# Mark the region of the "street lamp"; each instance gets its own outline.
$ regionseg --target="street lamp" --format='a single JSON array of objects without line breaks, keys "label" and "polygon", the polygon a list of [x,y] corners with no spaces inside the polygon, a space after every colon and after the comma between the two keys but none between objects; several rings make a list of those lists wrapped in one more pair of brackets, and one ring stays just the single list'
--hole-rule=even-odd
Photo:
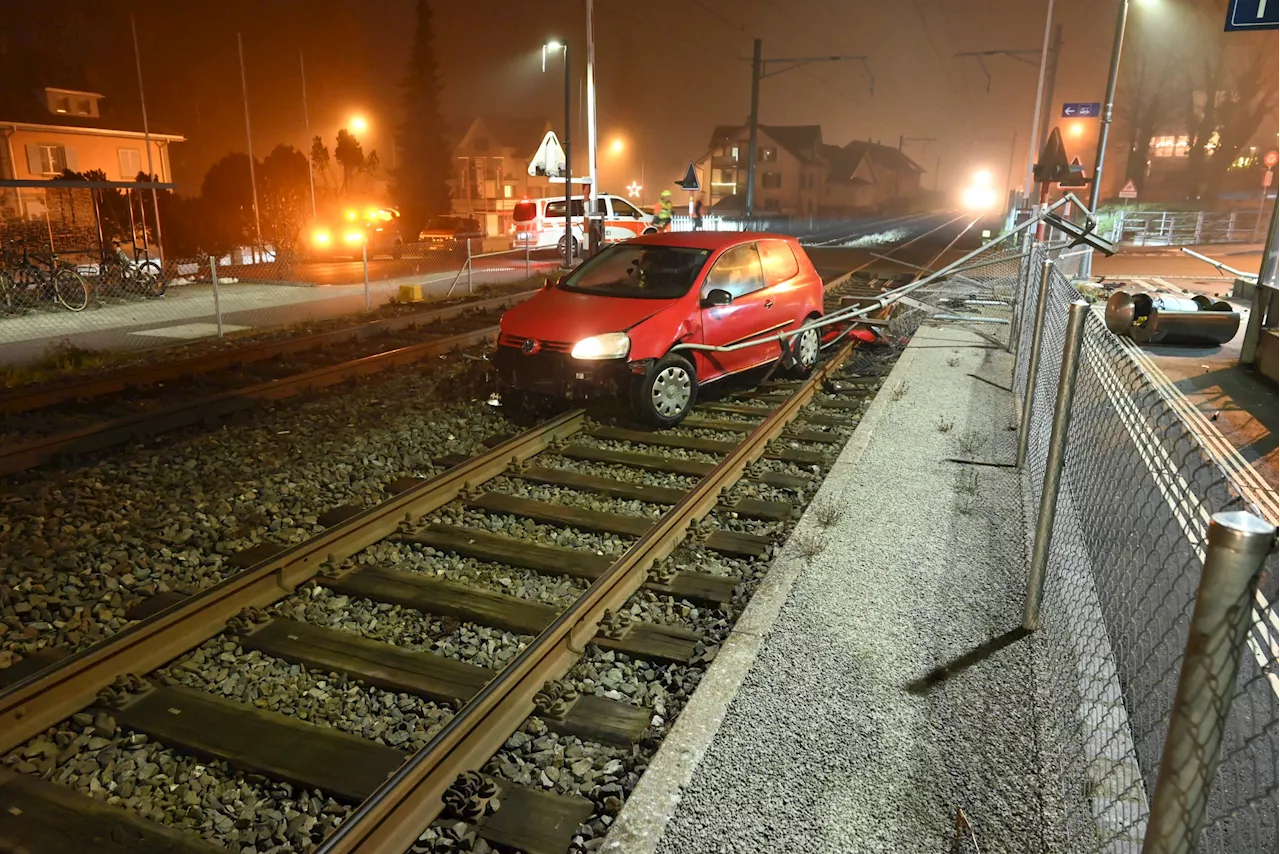
[{"label": "street lamp", "polygon": [[564,70],[565,123],[563,141],[565,156],[565,246],[564,264],[566,269],[571,269],[573,259],[572,216],[572,166],[570,146],[571,116],[571,89],[568,45],[552,39],[543,45],[543,69],[545,73],[547,52],[562,51]]},{"label": "street lamp", "polygon": [[617,155],[622,154],[625,149],[625,144],[622,138],[616,138],[611,142],[610,149],[612,154]]},{"label": "street lamp", "polygon": [[350,130],[354,133],[364,133],[368,128],[368,122],[363,116],[355,115],[350,118],[348,123]]}]

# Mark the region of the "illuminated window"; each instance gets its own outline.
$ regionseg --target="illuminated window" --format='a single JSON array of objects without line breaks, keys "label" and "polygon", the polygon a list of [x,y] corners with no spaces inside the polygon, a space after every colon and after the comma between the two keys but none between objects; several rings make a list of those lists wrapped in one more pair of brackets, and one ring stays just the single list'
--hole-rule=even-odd
[{"label": "illuminated window", "polygon": [[70,113],[70,97],[62,97],[58,99],[56,110],[59,113]]},{"label": "illuminated window", "polygon": [[513,198],[513,193],[514,189],[512,185],[506,184],[503,188],[504,199],[509,199]]},{"label": "illuminated window", "polygon": [[1150,144],[1153,157],[1182,157],[1188,154],[1190,145],[1189,136],[1183,135],[1181,136],[1163,136],[1153,137]]},{"label": "illuminated window", "polygon": [[731,158],[736,162],[739,158],[739,147],[735,145],[731,147],[730,154]]}]

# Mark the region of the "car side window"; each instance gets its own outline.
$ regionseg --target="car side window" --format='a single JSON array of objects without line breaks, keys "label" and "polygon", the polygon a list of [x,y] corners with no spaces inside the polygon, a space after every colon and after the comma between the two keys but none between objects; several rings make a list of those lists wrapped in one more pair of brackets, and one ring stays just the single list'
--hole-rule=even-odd
[{"label": "car side window", "polygon": [[778,240],[765,240],[757,243],[761,257],[766,285],[771,287],[788,281],[797,276],[799,272],[799,265],[790,245],[786,241]]},{"label": "car side window", "polygon": [[755,243],[732,248],[721,255],[707,275],[701,292],[704,297],[710,290],[719,289],[727,291],[736,299],[759,290],[766,286],[760,259]]},{"label": "car side window", "polygon": [[614,216],[617,218],[633,218],[638,219],[643,218],[643,214],[627,201],[615,198],[611,200],[614,210]]}]

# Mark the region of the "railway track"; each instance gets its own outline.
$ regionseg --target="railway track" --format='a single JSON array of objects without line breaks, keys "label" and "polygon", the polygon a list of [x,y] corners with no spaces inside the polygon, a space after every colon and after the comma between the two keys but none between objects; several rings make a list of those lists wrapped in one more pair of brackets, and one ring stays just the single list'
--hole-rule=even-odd
[{"label": "railway track", "polygon": [[[69,657],[0,672],[11,685],[0,696],[0,744],[9,754],[0,787],[17,812],[0,813],[0,837],[37,851],[83,850],[87,840],[129,840],[120,851],[205,851],[197,835],[233,850],[308,850],[323,838],[323,851],[467,850],[489,844],[531,852],[581,850],[604,830],[643,766],[778,541],[857,421],[885,366],[841,374],[852,350],[846,345],[803,384],[779,383],[701,403],[696,415],[678,429],[653,434],[567,412],[425,481],[397,480],[385,501],[371,508],[334,508],[322,516],[323,532],[291,548],[263,544],[236,556],[243,569],[212,588],[186,597],[157,597],[149,614],[122,633]],[[843,296],[877,295],[881,285],[866,279],[842,282]],[[269,689],[284,673],[298,683],[284,696]]]},{"label": "railway track", "polygon": [[[72,458],[142,438],[194,425],[210,425],[252,407],[257,401],[282,399],[491,341],[503,310],[531,296],[530,291],[462,304],[429,312],[186,360],[28,389],[16,389],[0,396],[0,412],[4,413],[0,437],[0,474],[13,474],[68,457]],[[183,379],[181,384],[165,385],[172,379]]]}]

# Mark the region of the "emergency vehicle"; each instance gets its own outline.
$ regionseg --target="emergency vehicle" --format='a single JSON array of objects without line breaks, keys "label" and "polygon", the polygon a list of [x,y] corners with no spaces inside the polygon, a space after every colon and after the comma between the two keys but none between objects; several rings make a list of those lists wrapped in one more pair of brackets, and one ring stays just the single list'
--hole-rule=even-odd
[{"label": "emergency vehicle", "polygon": [[[562,196],[536,199],[526,199],[517,203],[513,210],[513,238],[515,248],[543,249],[555,247],[560,254],[565,254],[565,200]],[[620,196],[600,193],[597,197],[597,213],[603,216],[603,239],[605,243],[616,243],[641,235],[659,231],[651,216]],[[580,258],[582,248],[587,242],[587,223],[584,214],[584,195],[571,197],[573,251],[575,256]]]}]

